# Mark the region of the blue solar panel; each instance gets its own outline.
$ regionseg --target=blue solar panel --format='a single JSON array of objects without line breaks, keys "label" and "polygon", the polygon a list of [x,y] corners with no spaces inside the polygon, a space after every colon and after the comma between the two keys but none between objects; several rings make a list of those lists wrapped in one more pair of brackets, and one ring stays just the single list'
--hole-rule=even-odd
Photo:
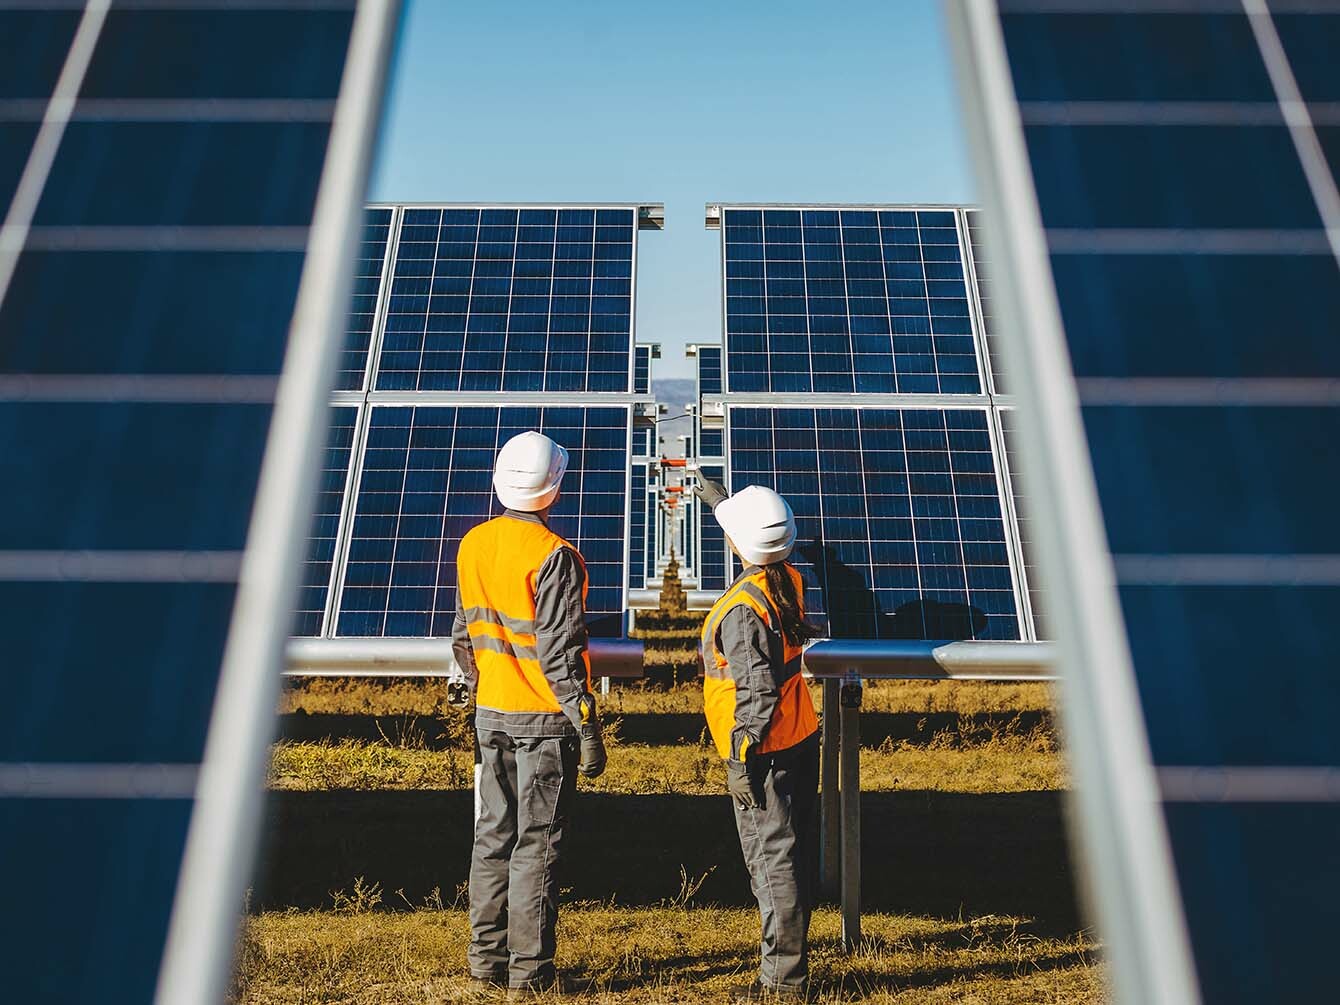
[{"label": "blue solar panel", "polygon": [[378,390],[628,392],[632,376],[633,265],[637,214],[633,208],[486,208],[404,209],[392,272],[392,282],[376,382]]},{"label": "blue solar panel", "polygon": [[651,387],[651,362],[652,354],[651,347],[647,345],[635,346],[635,363],[633,393],[644,394],[650,393]]},{"label": "blue solar panel", "polygon": [[733,406],[729,411],[731,487],[734,492],[754,483],[769,486],[785,496],[797,515],[798,543],[792,559],[805,574],[807,610],[828,635],[847,638],[1017,639],[1020,633],[996,467],[984,410],[750,407]]},{"label": "blue solar panel", "polygon": [[336,384],[338,390],[362,390],[365,385],[378,301],[381,288],[392,221],[391,209],[373,208],[365,211],[363,230],[356,262],[346,339]]},{"label": "blue solar panel", "polygon": [[[700,556],[699,582],[701,590],[717,592],[724,590],[730,581],[730,568],[724,533],[719,525],[709,512],[704,511],[701,515],[699,552]],[[724,485],[727,481],[723,465],[702,465],[700,469],[705,477]]]},{"label": "blue solar panel", "polygon": [[998,409],[996,413],[1000,421],[1002,437],[1001,444],[1008,470],[1015,523],[1017,527],[1024,581],[1027,585],[1028,606],[1033,626],[1033,638],[1038,639],[1049,638],[1043,617],[1039,572],[1034,551],[1034,527],[1030,514],[1030,507],[1019,472],[1015,415],[1013,409]]},{"label": "blue solar panel", "polygon": [[455,609],[455,558],[460,539],[472,526],[501,512],[492,489],[492,469],[498,448],[510,437],[528,429],[538,429],[569,449],[571,457],[561,496],[551,516],[550,527],[577,547],[586,561],[590,586],[586,610],[593,635],[616,636],[622,633],[629,414],[628,407],[518,407],[422,405],[410,407],[376,406],[372,408],[337,622],[338,636],[449,636]]},{"label": "blue solar panel", "polygon": [[699,346],[697,350],[698,367],[697,371],[698,385],[698,394],[700,398],[704,395],[720,395],[723,390],[722,361],[722,349],[718,346]]},{"label": "blue solar panel", "polygon": [[[1326,102],[1340,97],[1340,14],[1330,5],[1263,5],[1254,18],[1230,5],[1129,5],[1127,10],[1042,10],[1042,4],[1008,3],[1001,19],[1052,268],[1154,763],[1165,788],[1166,816],[1204,1000],[1218,1003],[1321,1000],[1334,995],[1313,931],[1334,931],[1340,892],[1338,790],[1324,781],[1340,770],[1340,686],[1333,668],[1340,635],[1335,446],[1340,420],[1333,384],[1340,373],[1340,272],[1327,232],[1325,183],[1305,173],[1298,148],[1322,153],[1335,177],[1338,134]],[[1316,128],[1281,110],[1287,73],[1273,79],[1256,32],[1278,37]],[[1238,782],[1264,770],[1277,792],[1245,795]],[[1311,919],[1297,938],[1282,935],[1290,916]],[[1192,776],[1219,779],[1199,788],[1174,783]]]},{"label": "blue solar panel", "polygon": [[315,509],[307,559],[304,565],[293,635],[298,636],[317,636],[321,634],[337,544],[337,539],[356,427],[358,410],[353,407],[333,407],[331,411],[331,426]]},{"label": "blue solar panel", "polygon": [[[99,5],[33,4],[0,13],[0,216],[25,215],[9,203],[24,169],[41,191],[30,230],[17,218],[23,245],[12,275],[0,268],[0,486],[0,603],[9,693],[0,716],[0,857],[15,864],[7,894],[24,915],[6,934],[9,1000],[58,1003],[153,1000],[179,872],[267,436],[353,18],[352,9],[239,10],[216,4],[189,11],[116,3],[99,25]],[[64,65],[79,69],[69,44],[82,20],[93,52],[73,105],[52,90]],[[30,145],[44,119],[58,146],[46,177]],[[220,836],[245,855],[242,832]],[[77,924],[70,923],[71,904],[86,905]]]},{"label": "blue solar panel", "polygon": [[630,467],[629,494],[629,541],[628,584],[630,589],[640,589],[646,586],[646,576],[649,512],[650,497],[648,493],[648,466],[644,463],[632,463]]},{"label": "blue solar panel", "polygon": [[982,234],[981,211],[969,210],[964,213],[972,260],[974,290],[980,310],[983,344],[990,374],[992,391],[1001,394],[1008,393],[1005,377],[1003,361],[1001,357],[989,282],[989,264]]},{"label": "blue solar panel", "polygon": [[719,457],[724,455],[724,430],[717,428],[705,428],[700,433],[699,454],[704,457]]},{"label": "blue solar panel", "polygon": [[726,277],[725,320],[728,389],[733,392],[977,393],[981,388],[955,212],[863,209],[722,209]]},{"label": "blue solar panel", "polygon": [[655,439],[655,428],[650,426],[638,426],[633,429],[633,456],[652,457]]}]

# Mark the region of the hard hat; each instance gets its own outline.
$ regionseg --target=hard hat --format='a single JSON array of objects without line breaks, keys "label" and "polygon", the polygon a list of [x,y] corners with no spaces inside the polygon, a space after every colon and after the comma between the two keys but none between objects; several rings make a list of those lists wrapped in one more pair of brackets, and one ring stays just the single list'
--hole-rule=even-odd
[{"label": "hard hat", "polygon": [[567,450],[548,437],[536,431],[527,431],[513,437],[504,444],[496,458],[493,483],[498,499],[507,508],[523,512],[535,512],[547,508],[557,496],[569,459]]},{"label": "hard hat", "polygon": [[762,486],[750,486],[716,504],[712,513],[742,558],[753,565],[768,565],[788,558],[795,543],[796,529],[794,514],[785,499],[773,490]]}]

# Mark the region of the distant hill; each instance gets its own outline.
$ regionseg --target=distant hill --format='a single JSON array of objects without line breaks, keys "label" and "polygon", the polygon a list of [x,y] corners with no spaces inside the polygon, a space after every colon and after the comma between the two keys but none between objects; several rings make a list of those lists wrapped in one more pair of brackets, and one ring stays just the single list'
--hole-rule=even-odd
[{"label": "distant hill", "polygon": [[694,402],[696,386],[694,379],[680,378],[665,378],[663,379],[653,379],[652,388],[658,402],[667,405],[671,413],[682,411],[686,404]]}]

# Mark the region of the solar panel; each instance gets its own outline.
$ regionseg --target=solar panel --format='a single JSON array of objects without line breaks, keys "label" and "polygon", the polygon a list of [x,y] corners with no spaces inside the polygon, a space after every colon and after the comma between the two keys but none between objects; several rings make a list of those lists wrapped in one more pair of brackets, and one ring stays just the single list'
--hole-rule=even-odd
[{"label": "solar panel", "polygon": [[309,542],[307,559],[304,565],[293,635],[305,637],[321,636],[337,542],[341,513],[343,508],[357,422],[358,408],[350,406],[331,407],[331,425]]},{"label": "solar panel", "polygon": [[722,363],[722,349],[718,346],[698,346],[697,351],[698,368],[697,372],[699,397],[706,395],[720,395],[723,390]]},{"label": "solar panel", "polygon": [[724,455],[724,430],[717,428],[705,428],[700,432],[699,454],[704,457],[719,457]]},{"label": "solar panel", "polygon": [[[165,1001],[218,999],[243,895],[241,878],[253,835],[218,804],[260,780],[245,776],[247,736],[211,735],[211,787],[196,792],[216,690],[238,697],[236,659],[277,630],[266,611],[243,629],[231,624],[240,589],[262,601],[273,584],[237,584],[310,233],[339,245],[350,194],[336,183],[313,218],[343,71],[351,36],[352,9],[195,7],[89,4],[4,4],[0,28],[0,448],[0,572],[8,694],[0,715],[0,858],[13,864],[6,896],[24,915],[6,930],[8,999],[33,1002],[150,1001],[173,960],[192,959],[185,983],[168,982]],[[186,846],[191,816],[213,813],[230,860],[209,863],[218,896],[202,896]],[[338,109],[348,151],[367,143],[365,100],[375,100],[380,65],[358,68],[366,93]],[[256,536],[283,544],[288,521],[308,503],[299,493],[272,490],[266,497],[286,504],[255,513]],[[174,897],[195,922],[164,958]],[[364,45],[389,27],[374,15],[362,20]],[[337,164],[330,173],[361,185],[360,166]],[[307,312],[310,330],[326,323],[319,305]],[[282,415],[301,415],[305,406],[292,394]],[[301,445],[303,432],[292,426],[275,432]],[[37,205],[14,199],[16,190],[34,193]]]},{"label": "solar panel", "polygon": [[590,584],[586,610],[593,635],[618,637],[623,629],[625,528],[630,409],[626,407],[536,407],[424,405],[408,406],[372,406],[335,632],[341,636],[449,636],[455,609],[455,558],[460,539],[472,526],[501,512],[492,489],[492,469],[498,449],[510,436],[536,428],[569,449],[570,461],[562,494],[551,515],[550,528],[573,543],[585,558]]},{"label": "solar panel", "polygon": [[633,429],[633,455],[640,457],[654,457],[655,428],[650,426],[638,426]]},{"label": "solar panel", "polygon": [[[700,567],[698,571],[700,590],[717,592],[725,590],[730,580],[730,569],[724,533],[710,512],[703,510],[699,518],[699,545]],[[704,464],[699,468],[704,476],[723,485],[728,484],[724,466],[719,464]]]},{"label": "solar panel", "polygon": [[970,245],[972,264],[973,283],[981,318],[981,330],[989,368],[992,390],[999,394],[1007,393],[1004,365],[1000,352],[989,283],[989,266],[986,249],[982,237],[981,211],[969,210],[964,213]]},{"label": "solar panel", "polygon": [[647,577],[647,552],[650,496],[649,498],[648,464],[636,462],[630,465],[629,496],[629,542],[628,585],[630,589],[645,589]]},{"label": "solar panel", "polygon": [[[1318,936],[1339,925],[1340,745],[1333,725],[1340,711],[1334,653],[1340,642],[1340,535],[1334,515],[1340,376],[1337,160],[1332,102],[1340,95],[1340,15],[1331,4],[1047,4],[1001,3],[1002,14],[965,7],[962,23],[975,57],[962,68],[981,112],[1014,86],[1022,130],[1004,118],[985,120],[982,168],[999,191],[1021,176],[1026,186],[994,211],[1017,226],[993,245],[996,263],[1012,262],[1016,281],[1057,300],[1063,329],[1020,338],[1020,359],[1063,341],[1073,367],[1105,538],[1089,546],[1111,566],[1131,660],[1096,659],[1110,696],[1112,675],[1133,671],[1141,715],[1131,715],[1132,741],[1099,748],[1102,764],[1079,787],[1119,774],[1127,786],[1153,762],[1165,812],[1149,821],[1159,852],[1165,823],[1202,997],[1206,1002],[1307,1001],[1333,995]],[[1109,918],[1148,917],[1151,899],[1165,895],[1159,876],[1123,819],[1123,833],[1096,863],[1114,868],[1105,886],[1132,876],[1140,910],[1112,897]],[[1143,933],[1114,923],[1108,935],[1161,982],[1169,980],[1159,955],[1181,939],[1140,940]],[[1095,619],[1112,586],[1078,565],[1071,585],[1093,591],[1074,617]],[[1022,232],[1038,225],[1028,203],[1035,192],[1049,259],[1035,262]],[[1111,728],[1113,709],[1079,706],[1072,712]],[[1298,937],[1285,936],[1289,917],[1310,919]],[[1040,408],[1054,402],[1050,383],[1033,391]],[[1004,54],[1011,80],[988,74]],[[1132,967],[1125,994],[1143,991]],[[1071,513],[1064,497],[1053,504],[1062,519]],[[1058,460],[1028,456],[1043,471]]]},{"label": "solar panel", "polygon": [[827,635],[847,638],[1018,639],[1020,631],[995,462],[985,409],[821,408],[730,406],[728,420],[732,491],[760,483],[785,495],[796,515],[798,543],[792,559],[806,576],[806,610]]},{"label": "solar panel", "polygon": [[1008,472],[1014,521],[1018,529],[1022,569],[1028,597],[1028,612],[1033,628],[1032,637],[1036,639],[1049,638],[1044,620],[1040,586],[1040,574],[1037,567],[1034,549],[1034,527],[1031,519],[1030,507],[1019,471],[1014,409],[1002,408],[996,411],[1001,427],[1001,443]]},{"label": "solar panel", "polygon": [[635,208],[446,208],[405,208],[399,232],[375,386],[378,390],[628,392],[632,378],[633,271],[637,216]]},{"label": "solar panel", "polygon": [[384,207],[365,210],[363,229],[356,266],[346,340],[336,384],[338,390],[359,390],[364,389],[377,309],[382,283],[392,222],[392,210]]},{"label": "solar panel", "polygon": [[651,379],[650,375],[652,352],[650,345],[640,345],[635,347],[635,362],[633,392],[640,394],[649,394],[651,389]]},{"label": "solar panel", "polygon": [[725,310],[727,389],[732,392],[979,393],[981,388],[957,225],[953,210],[721,208],[726,285]]}]

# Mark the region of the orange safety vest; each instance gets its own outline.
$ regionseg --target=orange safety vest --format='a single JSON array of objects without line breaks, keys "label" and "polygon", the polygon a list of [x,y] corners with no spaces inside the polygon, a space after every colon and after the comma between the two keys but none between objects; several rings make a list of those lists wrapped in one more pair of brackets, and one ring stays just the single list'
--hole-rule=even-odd
[{"label": "orange safety vest", "polygon": [[[477,706],[503,712],[559,712],[563,711],[540,664],[536,644],[536,580],[546,560],[558,550],[572,545],[542,524],[503,515],[473,528],[462,538],[457,559],[458,588],[478,671]],[[587,689],[590,690],[590,661],[586,654]],[[583,580],[583,603],[588,588]]]},{"label": "orange safety vest", "polygon": [[[704,708],[709,728],[720,756],[727,759],[741,759],[741,752],[732,750],[732,733],[736,724],[736,683],[727,659],[717,646],[717,630],[725,615],[738,606],[746,606],[760,616],[767,627],[782,639],[784,667],[778,676],[780,696],[771,720],[757,749],[762,753],[784,750],[804,740],[817,731],[818,723],[811,699],[801,674],[802,647],[790,644],[782,633],[777,607],[768,593],[765,573],[760,569],[737,581],[716,602],[705,621],[702,636],[704,669]],[[798,593],[803,589],[800,573],[788,565],[788,571],[797,585]]]}]

